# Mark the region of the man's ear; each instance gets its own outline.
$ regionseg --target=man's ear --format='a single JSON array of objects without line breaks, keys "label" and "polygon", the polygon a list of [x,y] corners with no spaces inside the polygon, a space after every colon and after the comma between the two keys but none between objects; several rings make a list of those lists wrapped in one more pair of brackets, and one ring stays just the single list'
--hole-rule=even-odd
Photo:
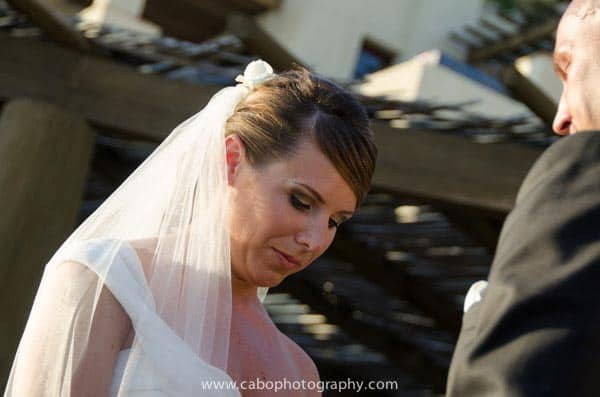
[{"label": "man's ear", "polygon": [[232,134],[225,137],[226,155],[227,170],[228,182],[229,185],[233,185],[235,178],[239,172],[240,166],[244,157],[244,146],[242,141],[239,136],[235,134]]}]

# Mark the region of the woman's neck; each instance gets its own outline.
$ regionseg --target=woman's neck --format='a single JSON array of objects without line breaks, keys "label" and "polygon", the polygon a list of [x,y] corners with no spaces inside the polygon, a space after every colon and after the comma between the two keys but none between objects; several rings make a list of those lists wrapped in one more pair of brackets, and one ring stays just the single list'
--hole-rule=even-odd
[{"label": "woman's neck", "polygon": [[254,303],[254,301],[258,302],[258,294],[257,296],[258,287],[245,281],[235,276],[235,274],[232,274],[231,282],[232,288],[232,298],[234,302],[240,303],[244,302],[249,303]]}]

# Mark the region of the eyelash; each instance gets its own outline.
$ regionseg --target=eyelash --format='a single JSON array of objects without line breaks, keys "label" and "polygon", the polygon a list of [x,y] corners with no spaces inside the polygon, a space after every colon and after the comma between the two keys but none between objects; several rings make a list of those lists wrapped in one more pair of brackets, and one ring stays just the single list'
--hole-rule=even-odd
[{"label": "eyelash", "polygon": [[[306,211],[311,209],[311,205],[305,203],[301,200],[294,194],[290,195],[290,200],[293,207],[301,211]],[[330,219],[329,222],[329,227],[333,227],[337,229],[338,228],[340,224],[336,222],[332,219]]]}]

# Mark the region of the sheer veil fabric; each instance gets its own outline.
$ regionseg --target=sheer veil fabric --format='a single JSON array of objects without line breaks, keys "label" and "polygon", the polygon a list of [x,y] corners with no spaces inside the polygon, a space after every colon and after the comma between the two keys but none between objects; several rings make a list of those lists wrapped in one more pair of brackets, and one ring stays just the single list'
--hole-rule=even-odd
[{"label": "sheer veil fabric", "polygon": [[[86,356],[97,305],[103,287],[107,287],[129,316],[135,335],[129,354],[120,356],[121,373],[113,381],[113,395],[118,396],[240,396],[236,390],[206,390],[206,380],[231,380],[226,373],[229,345],[231,310],[231,289],[227,173],[225,157],[224,126],[237,105],[260,80],[272,75],[272,68],[262,61],[256,61],[249,65],[239,85],[222,89],[211,100],[204,109],[176,127],[168,137],[96,211],[74,231],[48,262],[14,361],[4,397],[41,396],[71,396],[73,379]],[[139,395],[140,378],[148,377],[151,371],[154,386]]]}]

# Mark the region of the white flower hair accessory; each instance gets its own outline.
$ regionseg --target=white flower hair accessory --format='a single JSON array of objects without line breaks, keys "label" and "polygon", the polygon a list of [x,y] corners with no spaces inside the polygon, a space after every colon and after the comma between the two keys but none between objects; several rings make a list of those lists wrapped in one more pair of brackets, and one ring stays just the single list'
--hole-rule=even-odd
[{"label": "white flower hair accessory", "polygon": [[255,89],[256,87],[269,79],[274,76],[273,68],[266,62],[261,59],[250,62],[246,67],[243,75],[238,75],[235,80],[235,81],[240,83],[251,91]]}]

